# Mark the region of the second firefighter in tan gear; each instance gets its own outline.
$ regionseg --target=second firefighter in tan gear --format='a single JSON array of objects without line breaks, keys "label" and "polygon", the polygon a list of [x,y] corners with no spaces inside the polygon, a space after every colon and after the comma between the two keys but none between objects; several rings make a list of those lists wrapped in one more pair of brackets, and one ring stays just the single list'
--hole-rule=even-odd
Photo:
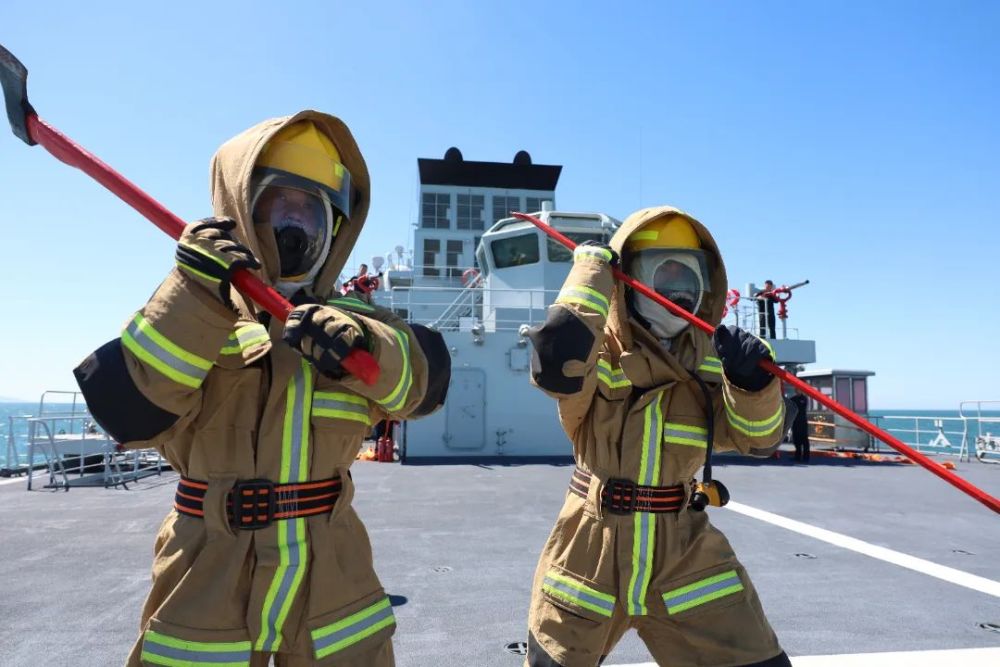
[{"label": "second firefighter in tan gear", "polygon": [[[544,324],[533,330],[532,383],[558,399],[559,419],[572,442],[576,466],[564,504],[537,566],[529,615],[528,667],[595,667],[629,628],[636,628],[658,664],[674,667],[754,665],[776,667],[790,664],[767,621],[750,580],[724,536],[711,525],[705,512],[691,508],[695,476],[705,463],[708,447],[764,457],[772,453],[781,439],[784,411],[779,382],[755,365],[767,348],[741,330],[719,328],[714,340],[657,304],[614,281],[610,265],[620,260],[626,272],[712,325],[720,323],[728,281],[718,247],[705,227],[677,209],[663,207],[640,210],[629,217],[607,245],[578,245],[571,271]],[[712,486],[704,499],[719,504],[718,487]]]},{"label": "second firefighter in tan gear", "polygon": [[[394,663],[391,639],[395,626],[391,604],[374,571],[369,538],[351,504],[354,489],[349,470],[371,425],[385,418],[415,418],[442,405],[450,371],[449,357],[440,335],[402,320],[358,294],[338,295],[332,288],[362,229],[370,200],[367,167],[347,127],[336,117],[311,111],[259,123],[223,145],[212,160],[213,218],[189,225],[177,245],[177,265],[144,306],[130,318],[120,337],[95,352],[75,372],[94,416],[125,447],[156,447],[181,476],[174,504],[156,538],[152,588],[142,612],[141,633],[127,665],[266,665],[272,658],[278,666],[388,667]],[[229,287],[234,269],[252,269],[297,305],[284,326]],[[344,372],[339,362],[356,347],[370,352],[381,368],[379,379],[370,386]]]}]

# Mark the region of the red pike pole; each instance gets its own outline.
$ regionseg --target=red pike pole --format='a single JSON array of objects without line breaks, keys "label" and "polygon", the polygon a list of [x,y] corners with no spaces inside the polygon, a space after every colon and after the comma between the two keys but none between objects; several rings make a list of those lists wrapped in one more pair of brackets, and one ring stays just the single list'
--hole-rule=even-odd
[{"label": "red pike pole", "polygon": [[[178,239],[183,231],[186,223],[119,173],[38,117],[27,98],[26,84],[27,70],[7,49],[0,45],[0,77],[9,121],[14,134],[30,146],[40,144],[57,159],[86,173],[125,202],[174,239]],[[282,322],[286,320],[293,307],[286,299],[247,270],[239,269],[233,275],[232,282],[242,294],[248,297]],[[370,386],[377,381],[380,371],[375,359],[366,351],[355,349],[342,362],[343,368]]]},{"label": "red pike pole", "polygon": [[[806,383],[769,360],[762,360],[759,365],[786,383],[793,386],[879,440],[887,444],[908,458],[962,491],[995,512],[1000,513],[1000,501],[902,442],[884,430],[870,423],[852,411],[822,394]],[[684,319],[710,336],[714,334],[714,328],[694,315],[679,307],[650,288],[630,277],[617,268],[612,268],[615,278],[668,309],[671,313]],[[533,224],[546,234],[569,249],[573,249],[577,246],[573,241],[536,217],[522,213],[512,213],[515,217]]]}]

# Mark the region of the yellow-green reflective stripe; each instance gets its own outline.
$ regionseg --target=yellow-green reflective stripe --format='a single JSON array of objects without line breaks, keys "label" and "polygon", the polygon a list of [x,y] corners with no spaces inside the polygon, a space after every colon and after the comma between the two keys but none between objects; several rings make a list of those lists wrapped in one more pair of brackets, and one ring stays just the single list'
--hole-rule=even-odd
[{"label": "yellow-green reflective stripe", "polygon": [[[256,650],[274,652],[279,648],[282,640],[281,631],[305,573],[308,555],[305,518],[277,521],[279,558],[279,564],[269,587],[261,613],[261,633],[256,642]],[[298,369],[289,381],[286,391],[286,407],[283,425],[282,452],[282,462],[279,483],[285,484],[308,481],[309,416],[312,408],[313,386],[311,366],[303,358]]]},{"label": "yellow-green reflective stripe", "polygon": [[266,328],[259,324],[251,324],[239,328],[228,337],[226,345],[222,348],[221,353],[225,355],[234,354],[239,354],[244,350],[256,345],[270,341],[270,338]]},{"label": "yellow-green reflective stripe", "polygon": [[591,308],[607,318],[609,305],[608,299],[602,294],[596,290],[582,285],[577,285],[570,287],[566,287],[561,290],[555,302],[556,303],[573,303]]},{"label": "yellow-green reflective stripe", "polygon": [[584,608],[610,618],[613,612],[606,609],[585,599],[562,590],[547,582],[542,585],[543,590],[556,597],[570,604]]},{"label": "yellow-green reflective stripe", "polygon": [[749,420],[737,414],[726,400],[724,401],[727,415],[727,419],[730,425],[738,431],[752,437],[757,437],[769,435],[779,428],[782,424],[784,407],[783,404],[779,406],[778,411],[773,415],[762,420]]},{"label": "yellow-green reflective stripe", "polygon": [[184,350],[159,333],[141,314],[137,313],[122,333],[122,344],[144,362],[165,376],[183,385],[196,389],[200,386],[213,363]]},{"label": "yellow-green reflective stripe", "polygon": [[336,418],[359,422],[367,425],[371,424],[369,408],[367,399],[354,395],[341,392],[314,392],[312,415],[321,417]]},{"label": "yellow-green reflective stripe", "polygon": [[599,380],[611,388],[615,388],[631,386],[631,382],[626,378],[622,369],[618,368],[612,368],[609,362],[602,360],[598,360],[597,372]]},{"label": "yellow-green reflective stripe", "polygon": [[[229,269],[229,265],[218,257],[211,254],[197,246],[185,243],[180,243],[178,244],[204,257],[217,264],[225,269]],[[185,264],[185,268],[191,268]]]},{"label": "yellow-green reflective stripe", "polygon": [[159,633],[148,629],[143,636],[142,659],[153,664],[176,666],[211,666],[216,667],[221,665],[244,666],[249,664],[252,646],[250,641],[232,642],[200,642],[184,640]]},{"label": "yellow-green reflective stripe", "polygon": [[565,585],[571,588],[607,602],[614,603],[616,598],[613,595],[607,594],[592,588],[558,573],[554,570],[550,570],[546,573],[546,577]]},{"label": "yellow-green reflective stripe", "polygon": [[707,372],[717,374],[721,374],[723,370],[721,361],[718,357],[706,356],[698,368],[699,371]]},{"label": "yellow-green reflective stripe", "polygon": [[629,235],[629,240],[634,241],[653,240],[657,240],[658,236],[658,231],[646,230],[648,231],[640,231],[634,232]]},{"label": "yellow-green reflective stripe", "polygon": [[743,590],[744,588],[738,574],[733,570],[727,571],[698,581],[678,589],[667,592],[663,596],[669,614],[675,614]]},{"label": "yellow-green reflective stripe", "polygon": [[593,258],[597,258],[609,263],[613,257],[609,249],[590,246],[585,246],[579,245],[574,250],[574,260],[581,258],[588,259]]},{"label": "yellow-green reflective stripe", "polygon": [[328,300],[327,304],[336,307],[355,309],[364,312],[374,312],[375,308],[369,304],[357,299],[347,297]]},{"label": "yellow-green reflective stripe", "polygon": [[664,442],[668,443],[705,448],[707,447],[707,429],[700,427],[676,423],[666,422],[664,425]]},{"label": "yellow-green reflective stripe", "polygon": [[190,265],[184,264],[178,261],[178,265],[181,270],[196,275],[204,280],[206,280],[215,283],[221,283],[220,279],[207,274],[192,267]]},{"label": "yellow-green reflective stripe", "polygon": [[412,384],[412,369],[410,365],[408,336],[397,329],[392,329],[399,343],[402,356],[402,373],[399,381],[391,393],[387,396],[377,401],[381,406],[382,404],[390,413],[401,409],[405,403],[407,396]]},{"label": "yellow-green reflective stripe", "polygon": [[[652,513],[636,511],[633,518],[633,537],[632,570],[629,587],[628,611],[630,615],[644,615],[648,612],[645,602],[652,573],[653,547],[655,540],[655,517]],[[657,485],[660,473],[663,418],[661,404],[662,392],[656,394],[644,411],[643,447],[639,475],[639,484],[647,486]]]},{"label": "yellow-green reflective stripe", "polygon": [[311,632],[316,659],[321,659],[356,643],[374,634],[382,629],[395,624],[395,620],[388,597],[346,618]]}]

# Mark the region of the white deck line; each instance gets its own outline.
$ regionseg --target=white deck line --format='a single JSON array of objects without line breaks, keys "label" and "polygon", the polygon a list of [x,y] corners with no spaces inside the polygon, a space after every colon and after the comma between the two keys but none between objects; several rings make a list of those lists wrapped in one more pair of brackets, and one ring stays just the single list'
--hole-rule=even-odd
[{"label": "white deck line", "polygon": [[[876,545],[845,535],[821,528],[736,502],[730,502],[725,507],[732,511],[750,517],[853,551],[961,586],[996,597],[1000,597],[1000,582],[989,579]],[[999,660],[992,664],[1000,664]]]},{"label": "white deck line", "polygon": [[0,486],[9,485],[14,484],[20,482],[26,486],[27,482],[27,477],[23,475],[4,479],[0,479]]},{"label": "white deck line", "polygon": [[[1000,648],[987,648],[869,653],[790,657],[794,667],[937,667],[961,665],[963,667],[994,667],[1000,663]],[[610,665],[607,667],[658,667],[652,662],[621,665]]]}]

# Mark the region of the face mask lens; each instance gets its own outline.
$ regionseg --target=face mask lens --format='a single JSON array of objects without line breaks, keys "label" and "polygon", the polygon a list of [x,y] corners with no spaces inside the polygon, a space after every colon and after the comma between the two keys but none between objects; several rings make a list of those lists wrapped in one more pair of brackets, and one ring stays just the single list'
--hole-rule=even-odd
[{"label": "face mask lens", "polygon": [[256,224],[269,224],[273,230],[281,264],[280,272],[283,279],[295,279],[305,275],[323,260],[328,232],[330,225],[327,219],[331,210],[318,193],[292,187],[273,185],[265,188],[258,198],[254,210],[254,220]]},{"label": "face mask lens", "polygon": [[653,279],[653,287],[656,292],[672,301],[689,312],[693,312],[701,290],[700,281],[696,273],[689,267],[682,263],[675,260],[667,260],[656,269]]}]

